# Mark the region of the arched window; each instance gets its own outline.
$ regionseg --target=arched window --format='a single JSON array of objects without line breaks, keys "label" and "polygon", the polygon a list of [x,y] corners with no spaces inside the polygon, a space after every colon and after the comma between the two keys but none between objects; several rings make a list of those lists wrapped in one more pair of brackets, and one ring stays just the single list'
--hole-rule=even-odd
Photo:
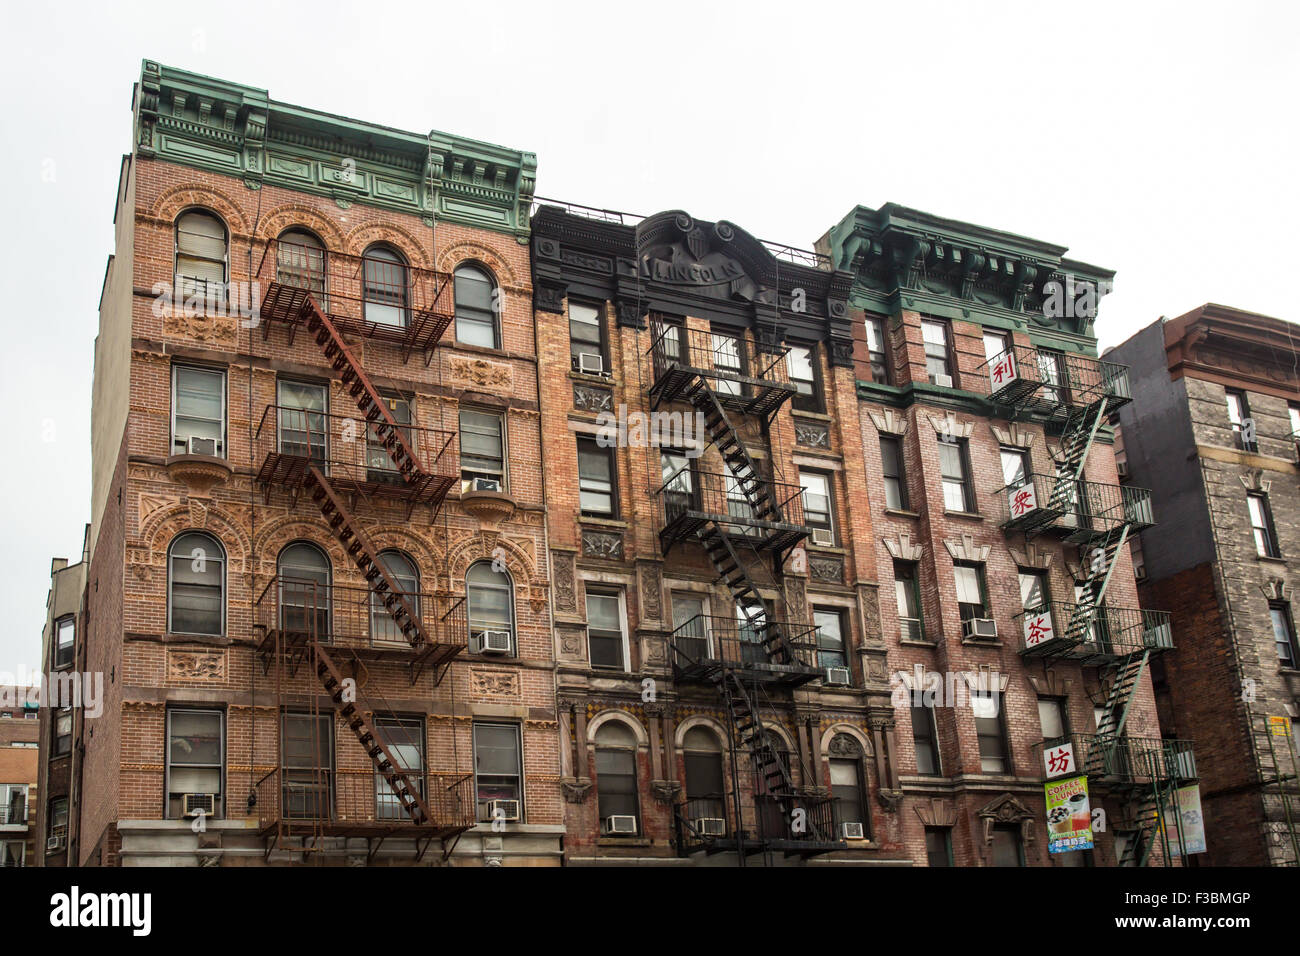
[{"label": "arched window", "polygon": [[837,833],[835,838],[868,838],[870,834],[868,805],[865,795],[865,772],[862,759],[862,749],[858,741],[850,735],[840,733],[831,739],[828,757],[831,786]]},{"label": "arched window", "polygon": [[408,269],[404,259],[394,250],[386,246],[377,245],[369,248],[363,256],[363,293],[365,317],[367,321],[385,325],[403,327],[407,325],[409,300]]},{"label": "arched window", "polygon": [[221,219],[209,211],[196,209],[185,212],[177,218],[175,228],[175,298],[181,303],[192,296],[223,295],[227,274],[227,230]]},{"label": "arched window", "polygon": [[722,745],[716,733],[706,727],[698,726],[688,730],[684,736],[682,746],[684,758],[686,806],[688,818],[697,824],[703,819],[717,820],[725,818],[725,790]]},{"label": "arched window", "polygon": [[326,290],[326,251],[320,239],[306,229],[296,228],[281,233],[277,243],[277,281],[285,285],[307,289],[316,298],[320,309],[327,309],[324,297]]},{"label": "arched window", "polygon": [[620,721],[610,720],[600,726],[595,733],[595,767],[598,796],[598,812],[603,832],[611,833],[640,833],[637,773],[637,740],[633,731]]},{"label": "arched window", "polygon": [[491,652],[514,653],[513,588],[509,575],[504,571],[493,570],[492,562],[480,561],[469,567],[466,578],[470,651],[474,653]]},{"label": "arched window", "polygon": [[281,627],[285,632],[315,635],[319,640],[328,641],[330,637],[331,579],[331,569],[328,557],[319,547],[308,542],[299,541],[289,544],[281,551],[277,560],[280,593]]},{"label": "arched window", "polygon": [[186,532],[175,538],[169,549],[168,631],[175,633],[218,635],[224,634],[225,602],[224,550],[216,538],[201,532]]},{"label": "arched window", "polygon": [[[377,560],[392,579],[417,617],[421,616],[418,569],[413,561],[401,551],[390,549],[377,554]],[[373,642],[406,642],[406,638],[378,595],[371,593],[371,637]]]},{"label": "arched window", "polygon": [[496,349],[501,347],[499,330],[494,302],[495,283],[490,275],[481,267],[471,264],[464,264],[456,268],[454,275],[454,292],[456,327],[456,339],[458,343]]}]

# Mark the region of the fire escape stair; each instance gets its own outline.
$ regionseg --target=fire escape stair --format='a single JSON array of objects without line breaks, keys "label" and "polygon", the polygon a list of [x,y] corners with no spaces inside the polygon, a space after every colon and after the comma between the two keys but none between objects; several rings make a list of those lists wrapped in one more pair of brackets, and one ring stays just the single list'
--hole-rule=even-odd
[{"label": "fire escape stair", "polygon": [[1108,400],[1102,397],[1070,415],[1063,430],[1060,443],[1060,452],[1056,460],[1056,480],[1049,499],[1049,508],[1068,511],[1073,504],[1077,508],[1078,483],[1083,478],[1087,457],[1097,433],[1107,414]]},{"label": "fire escape stair", "polygon": [[715,392],[702,376],[696,380],[683,397],[702,414],[711,440],[725,462],[738,490],[744,495],[756,519],[766,521],[780,521],[780,513],[771,493],[770,485],[760,478],[756,467],[727,416]]}]

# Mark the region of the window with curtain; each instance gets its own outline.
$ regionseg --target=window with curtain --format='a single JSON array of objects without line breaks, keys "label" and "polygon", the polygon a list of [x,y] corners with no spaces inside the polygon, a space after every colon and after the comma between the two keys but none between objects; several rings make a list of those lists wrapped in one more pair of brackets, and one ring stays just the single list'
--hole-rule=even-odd
[{"label": "window with curtain", "polygon": [[172,367],[172,454],[201,454],[226,458],[226,372],[222,370],[180,365]]},{"label": "window with curtain", "polygon": [[631,729],[617,721],[607,721],[598,728],[595,735],[595,766],[598,797],[598,814],[602,823],[611,816],[624,815],[636,817],[640,831],[638,786],[637,781],[637,740]]},{"label": "window with curtain", "polygon": [[[376,559],[392,579],[416,617],[420,617],[423,612],[420,601],[420,586],[418,570],[413,560],[401,551],[389,549],[379,552]],[[370,593],[370,622],[371,638],[373,642],[408,643],[406,638],[378,595]]]},{"label": "window with curtain", "polygon": [[965,621],[974,618],[989,618],[984,579],[983,565],[954,563],[954,576],[961,620]]},{"label": "window with curtain", "polygon": [[834,532],[830,480],[828,475],[815,472],[799,471],[799,480],[802,490],[802,500],[805,522],[809,526],[815,529],[821,529],[830,539],[817,542],[823,544],[834,544]]},{"label": "window with curtain", "polygon": [[1047,741],[1055,741],[1068,736],[1068,726],[1064,699],[1058,698],[1040,697],[1037,702],[1043,739]]},{"label": "window with curtain", "polygon": [[405,327],[409,322],[409,282],[408,269],[404,258],[394,250],[385,245],[371,246],[362,258],[364,314],[366,321],[388,326]]},{"label": "window with curtain", "polygon": [[168,628],[170,632],[219,636],[224,633],[225,599],[224,550],[213,536],[201,532],[186,532],[175,538],[169,549]]},{"label": "window with curtain", "polygon": [[189,210],[176,219],[175,250],[175,300],[179,305],[197,295],[205,300],[211,297],[224,297],[224,287],[227,280],[227,231],[223,222],[213,213],[202,210]]},{"label": "window with curtain", "polygon": [[489,630],[502,630],[511,634],[512,652],[516,649],[513,612],[513,590],[511,578],[504,570],[496,571],[490,561],[480,561],[469,567],[466,578],[468,624],[471,637],[475,637]]},{"label": "window with curtain", "polygon": [[454,292],[456,336],[457,343],[492,349],[501,348],[500,335],[495,304],[495,282],[485,270],[473,264],[462,264],[454,271]]},{"label": "window with curtain", "polygon": [[1280,557],[1280,553],[1268,495],[1262,492],[1250,492],[1248,496],[1248,505],[1252,528],[1258,555],[1275,558]]},{"label": "window with curtain", "polygon": [[970,700],[974,714],[981,764],[981,772],[993,774],[1011,773],[1007,747],[1001,694],[997,692],[985,692],[971,691]]},{"label": "window with curtain", "polygon": [[1048,602],[1047,579],[1046,572],[1034,570],[1019,570],[1018,575],[1019,586],[1022,602],[1022,608],[1027,611],[1036,610],[1045,606]]},{"label": "window with curtain", "polygon": [[473,741],[478,820],[490,822],[489,802],[497,800],[519,800],[521,822],[524,818],[522,776],[522,752],[519,725],[476,722],[473,726]]},{"label": "window with curtain", "polygon": [[330,641],[332,595],[330,562],[324,551],[313,543],[300,541],[289,544],[280,553],[277,560],[280,595],[280,627],[287,633],[314,634],[319,641]]},{"label": "window with curtain", "polygon": [[1022,449],[1004,447],[1000,449],[1000,458],[1005,485],[1019,487],[1025,483],[1031,473],[1028,452]]}]

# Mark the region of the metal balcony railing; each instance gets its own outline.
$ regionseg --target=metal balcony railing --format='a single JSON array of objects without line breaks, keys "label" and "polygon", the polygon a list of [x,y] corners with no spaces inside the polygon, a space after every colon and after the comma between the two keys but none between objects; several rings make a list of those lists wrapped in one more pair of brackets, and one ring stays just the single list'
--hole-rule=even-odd
[{"label": "metal balcony railing", "polygon": [[735,669],[777,680],[807,681],[823,674],[817,663],[817,627],[772,620],[756,627],[729,617],[698,614],[679,626],[667,636],[671,658],[677,679],[707,679],[710,674],[723,667]]},{"label": "metal balcony railing", "polygon": [[416,267],[379,253],[357,256],[286,240],[268,241],[254,276],[262,292],[258,316],[265,337],[275,322],[287,326],[291,345],[296,331],[307,319],[305,306],[308,296],[339,330],[398,344],[404,360],[418,350],[427,361],[453,320],[455,311],[453,279],[450,274]]},{"label": "metal balcony railing", "polygon": [[989,385],[990,399],[996,403],[1035,410],[1045,414],[1063,413],[1090,405],[1104,397],[1114,409],[1131,400],[1127,367],[1087,356],[1041,349],[1014,344],[981,365]]},{"label": "metal balcony railing", "polygon": [[1065,742],[1072,743],[1077,772],[1085,774],[1099,785],[1145,785],[1157,781],[1191,782],[1198,778],[1192,742],[1185,740],[1127,736],[1105,737],[1094,734],[1075,734],[1036,745],[1035,749],[1053,747]]},{"label": "metal balcony railing", "polygon": [[692,535],[704,524],[714,522],[729,534],[751,538],[757,541],[778,539],[784,547],[810,534],[812,529],[806,524],[802,486],[762,478],[743,486],[733,474],[701,472],[688,464],[670,476],[654,493],[660,499],[663,519],[661,537],[667,543]]},{"label": "metal balcony railing", "polygon": [[846,848],[847,844],[839,836],[838,798],[799,791],[792,801],[803,811],[797,825],[779,798],[767,794],[745,795],[740,802],[740,832],[736,826],[736,803],[732,795],[723,795],[689,798],[674,806],[674,830],[679,854],[684,856],[698,851],[755,853],[767,849],[793,854],[817,854]]},{"label": "metal balcony railing", "polygon": [[475,826],[476,808],[472,774],[442,774],[405,770],[423,795],[433,818],[427,823],[416,825],[403,809],[388,783],[370,768],[340,770],[327,767],[283,767],[266,773],[255,785],[257,814],[263,832],[279,827],[285,834],[306,833],[317,829],[328,835],[369,834],[378,829],[415,832],[460,830]]},{"label": "metal balcony railing", "polygon": [[1020,634],[1020,654],[1027,656],[1061,657],[1095,663],[1114,660],[1143,650],[1160,651],[1172,649],[1173,643],[1169,612],[1134,608],[1103,606],[1092,608],[1093,617],[1088,626],[1075,635],[1071,633],[1072,623],[1085,607],[1076,603],[1052,601],[1016,615]]},{"label": "metal balcony railing", "polygon": [[[410,651],[411,647],[380,599],[367,587],[324,583],[290,575],[277,575],[260,593],[255,603],[254,626],[269,640],[278,636],[287,644],[314,639],[329,646],[381,652]],[[469,639],[465,597],[413,591],[400,592],[421,623],[431,642],[444,648],[455,647],[465,648]]]},{"label": "metal balcony railing", "polygon": [[723,334],[655,321],[652,325],[652,340],[649,348],[653,377],[650,393],[654,405],[677,399],[700,377],[706,380],[724,407],[748,414],[769,416],[798,390],[788,379],[786,365],[787,347],[758,350],[740,334]]},{"label": "metal balcony railing", "polygon": [[1032,533],[1052,529],[1066,532],[1068,541],[1083,542],[1127,524],[1132,532],[1154,525],[1150,490],[1126,485],[1110,484],[1046,475],[1033,474],[994,492],[1000,514],[1000,526],[1005,530],[1020,530]]},{"label": "metal balcony railing", "polygon": [[25,827],[28,823],[28,811],[26,802],[22,801],[9,804],[0,804],[0,826],[19,827]]},{"label": "metal balcony railing", "polygon": [[417,472],[409,482],[398,471],[374,426],[361,416],[345,416],[278,405],[266,406],[254,435],[255,459],[259,464],[257,481],[262,484],[268,501],[272,486],[283,486],[296,495],[311,464],[319,468],[337,489],[368,500],[395,499],[405,504],[409,512],[417,505],[439,506],[459,477],[458,443],[455,431],[410,425],[398,425],[403,438],[413,454]]}]

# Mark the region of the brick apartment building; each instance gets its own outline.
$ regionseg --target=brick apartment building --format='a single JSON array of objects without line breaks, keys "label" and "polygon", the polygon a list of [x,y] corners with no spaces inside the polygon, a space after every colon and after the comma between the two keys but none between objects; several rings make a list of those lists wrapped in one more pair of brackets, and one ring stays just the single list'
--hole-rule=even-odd
[{"label": "brick apartment building", "polygon": [[[1164,843],[1154,825],[1156,802],[1195,773],[1188,742],[1161,740],[1147,662],[1169,645],[1168,615],[1141,610],[1125,540],[1152,519],[1150,493],[1119,485],[1108,421],[1129,396],[1125,370],[1096,359],[1095,309],[1113,273],[1064,258],[1065,248],[888,204],[878,210],[856,207],[817,244],[854,281],[849,300],[856,342],[854,368],[866,485],[853,500],[868,510],[853,520],[871,531],[856,564],[877,570],[879,620],[868,627],[888,649],[890,677],[902,686],[896,756],[898,820],[893,836],[913,860],[934,865],[1133,865],[1163,859]],[[1045,749],[1071,744],[1077,770],[1090,778],[1092,806],[1105,810],[1106,830],[1095,833],[1096,849],[1048,854],[1044,805]],[[933,679],[949,687],[939,699],[915,693]]]},{"label": "brick apartment building", "polygon": [[643,217],[544,203],[533,219],[533,277],[540,350],[549,532],[568,863],[689,864],[903,863],[885,647],[878,634],[876,583],[852,366],[853,339],[846,302],[852,276],[832,270],[824,257],[759,241],[732,222],[700,222],[680,210]]},{"label": "brick apartment building", "polygon": [[38,865],[40,856],[37,808],[41,799],[39,788],[39,745],[38,700],[32,688],[12,685],[0,688],[0,866],[15,867]]},{"label": "brick apartment building", "polygon": [[1161,508],[1162,523],[1142,532],[1136,547],[1144,603],[1170,608],[1180,650],[1153,666],[1164,734],[1195,738],[1207,835],[1205,862],[1210,865],[1296,865],[1300,858],[1300,805],[1292,723],[1300,714],[1300,652],[1292,604],[1300,563],[1300,488],[1297,450],[1300,437],[1300,376],[1294,323],[1208,303],[1178,318],[1158,320],[1109,352],[1107,358],[1130,365],[1134,402],[1119,413],[1128,481],[1150,487]]},{"label": "brick apartment building", "polygon": [[560,797],[528,238],[534,155],[440,133],[408,133],[273,101],[266,92],[145,62],[133,96],[133,148],[123,159],[116,213],[116,247],[104,280],[93,392],[93,494],[82,667],[105,676],[104,714],[86,723],[80,779],[94,782],[73,805],[74,863],[250,865],[294,862],[483,865],[559,863],[563,815]]}]

